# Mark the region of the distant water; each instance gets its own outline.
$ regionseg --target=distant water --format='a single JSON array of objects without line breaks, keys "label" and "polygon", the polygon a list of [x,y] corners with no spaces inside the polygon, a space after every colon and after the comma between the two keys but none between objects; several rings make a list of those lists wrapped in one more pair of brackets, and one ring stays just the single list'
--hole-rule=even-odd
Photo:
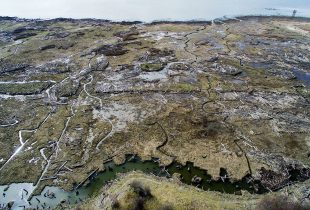
[{"label": "distant water", "polygon": [[230,17],[242,15],[292,15],[294,9],[297,9],[297,16],[310,17],[310,0],[1,0],[0,5],[0,16],[14,16],[26,18],[41,18],[46,19],[62,17],[71,18],[90,18],[107,19],[115,21],[139,21],[150,22],[156,20],[176,20],[180,21],[193,20],[210,20],[226,16]]}]

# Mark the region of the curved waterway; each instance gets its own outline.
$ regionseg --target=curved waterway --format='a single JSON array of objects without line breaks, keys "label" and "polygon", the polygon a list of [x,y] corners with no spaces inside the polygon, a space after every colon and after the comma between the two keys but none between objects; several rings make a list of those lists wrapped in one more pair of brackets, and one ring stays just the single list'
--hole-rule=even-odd
[{"label": "curved waterway", "polygon": [[292,15],[293,10],[297,10],[297,16],[310,17],[310,4],[309,0],[257,0],[197,0],[193,1],[187,0],[87,0],[31,0],[20,0],[1,0],[0,16],[14,16],[25,18],[41,18],[45,19],[62,17],[69,18],[91,18],[106,19],[116,21],[136,21],[151,22],[157,20],[176,20],[180,21],[197,20],[212,20],[226,15],[230,17],[244,15]]},{"label": "curved waterway", "polygon": [[[131,171],[138,170],[148,174],[152,174],[164,177],[170,177],[174,173],[179,173],[181,176],[184,183],[194,185],[205,190],[217,191],[225,193],[237,193],[241,190],[246,190],[252,193],[263,193],[267,191],[257,182],[251,181],[250,176],[236,182],[232,183],[229,179],[225,170],[221,169],[219,180],[213,180],[206,170],[194,167],[192,163],[187,163],[184,167],[176,162],[165,168],[159,166],[158,161],[154,159],[150,161],[141,161],[141,159],[135,156],[129,155],[125,163],[121,165],[115,165],[112,161],[105,164],[106,171],[90,176],[90,177],[82,187],[77,188],[78,185],[74,186],[72,191],[67,192],[57,187],[45,187],[45,188],[40,195],[34,196],[28,201],[31,193],[35,187],[30,183],[12,184],[8,186],[0,186],[0,205],[5,206],[10,202],[14,201],[13,209],[22,209],[25,207],[29,207],[43,209],[53,208],[62,203],[71,204],[77,204],[99,192],[102,187],[108,182],[115,179],[118,173],[125,173]],[[201,182],[195,184],[191,182],[195,176],[202,178]]]},{"label": "curved waterway", "polygon": [[[240,195],[242,190],[246,190],[250,193],[262,194],[270,191],[264,187],[259,180],[254,180],[249,174],[242,179],[234,182],[231,182],[225,169],[221,168],[219,176],[216,180],[211,178],[207,171],[194,166],[193,163],[188,162],[185,166],[175,162],[166,167],[160,167],[156,158],[148,161],[142,161],[139,157],[132,155],[127,155],[125,164],[117,165],[111,161],[104,164],[106,170],[104,172],[96,173],[91,173],[87,180],[84,183],[73,186],[71,191],[64,191],[63,189],[56,187],[45,187],[41,194],[30,198],[31,194],[35,188],[32,183],[16,183],[5,186],[0,186],[0,208],[6,206],[10,202],[14,202],[12,209],[23,209],[29,207],[37,209],[46,209],[53,208],[62,204],[77,204],[97,194],[105,184],[117,178],[117,174],[122,173],[139,170],[147,174],[152,174],[161,177],[170,177],[175,173],[180,174],[181,180],[183,183],[196,186],[204,190],[216,191],[226,193]],[[301,177],[300,170],[294,169],[296,170],[289,170],[290,176],[289,182],[304,181],[310,177]],[[199,182],[196,178],[201,179]]]}]

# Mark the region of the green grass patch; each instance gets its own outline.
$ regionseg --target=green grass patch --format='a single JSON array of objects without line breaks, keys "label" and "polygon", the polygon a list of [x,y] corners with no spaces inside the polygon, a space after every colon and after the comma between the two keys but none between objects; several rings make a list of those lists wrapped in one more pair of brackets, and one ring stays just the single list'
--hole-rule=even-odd
[{"label": "green grass patch", "polygon": [[5,84],[0,84],[0,94],[20,95],[29,95],[41,93],[44,90],[48,88],[51,84],[52,83],[46,82],[32,82],[30,83],[17,83],[11,84],[13,83],[8,84],[4,83]]}]

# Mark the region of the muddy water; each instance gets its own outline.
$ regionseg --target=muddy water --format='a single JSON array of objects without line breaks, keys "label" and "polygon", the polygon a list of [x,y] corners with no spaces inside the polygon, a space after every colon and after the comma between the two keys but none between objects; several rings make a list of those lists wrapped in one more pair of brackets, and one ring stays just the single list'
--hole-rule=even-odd
[{"label": "muddy water", "polygon": [[12,184],[8,186],[0,186],[0,209],[5,206],[6,206],[6,204],[12,201],[14,201],[14,204],[12,209],[23,209],[23,206],[28,207],[29,207],[29,204],[27,200],[29,198],[30,194],[34,188],[33,184],[31,183],[19,183],[17,184]]},{"label": "muddy water", "polygon": [[[224,193],[234,194],[238,194],[242,190],[246,190],[251,193],[256,193],[261,194],[267,192],[263,187],[258,181],[253,181],[250,176],[250,175],[243,178],[241,181],[231,182],[225,169],[221,168],[218,180],[213,180],[206,170],[201,169],[196,167],[194,167],[192,163],[187,163],[184,167],[177,163],[173,163],[172,165],[167,168],[167,170],[170,174],[177,173],[181,174],[182,180],[183,183],[190,184],[194,185],[205,190],[216,191]],[[202,182],[199,184],[195,184],[191,182],[195,176],[202,178]]]},{"label": "muddy water", "polygon": [[295,68],[294,70],[293,68],[293,73],[297,80],[301,81],[304,85],[309,86],[310,86],[310,73],[305,71],[303,71],[299,69]]},{"label": "muddy water", "polygon": [[[79,203],[95,194],[109,181],[115,179],[118,173],[123,173],[131,171],[138,170],[148,174],[154,174],[158,176],[169,177],[174,173],[181,173],[182,181],[187,184],[192,184],[193,177],[197,176],[203,179],[200,184],[197,183],[192,185],[194,185],[207,190],[217,191],[225,193],[235,193],[241,190],[247,190],[252,193],[262,193],[266,191],[257,183],[249,182],[249,177],[234,183],[231,183],[227,177],[226,171],[223,168],[219,176],[223,177],[213,181],[207,171],[194,167],[192,163],[187,163],[184,167],[176,162],[165,168],[160,167],[155,159],[151,161],[141,161],[138,157],[128,156],[125,164],[121,165],[115,165],[112,161],[105,164],[106,171],[100,173],[94,176],[89,180],[87,185],[75,190],[68,192],[56,187],[46,187],[40,195],[32,197],[29,203],[27,200],[34,187],[31,183],[11,184],[8,189],[4,191],[7,186],[0,186],[0,201],[1,205],[6,205],[9,201],[14,201],[13,209],[23,209],[24,207],[30,207],[42,209],[50,207],[55,207],[61,203],[72,204]],[[51,192],[55,194],[54,199],[47,196]]]},{"label": "muddy water", "polygon": [[[28,183],[12,184],[8,186],[0,186],[0,208],[7,205],[8,202],[14,201],[13,209],[24,209],[24,207],[30,207],[38,209],[44,209],[53,208],[63,203],[66,204],[77,204],[95,195],[99,192],[106,183],[116,178],[118,173],[124,173],[138,170],[148,174],[153,174],[162,177],[170,177],[175,173],[180,174],[181,180],[183,183],[196,186],[204,190],[216,191],[224,193],[235,194],[237,195],[241,193],[241,190],[245,190],[251,193],[262,194],[268,192],[261,184],[261,182],[257,180],[253,180],[250,175],[246,176],[241,180],[235,182],[231,182],[225,169],[221,168],[219,176],[215,181],[207,172],[207,171],[194,166],[189,162],[184,166],[176,162],[164,168],[159,166],[158,160],[154,159],[149,161],[141,161],[141,159],[135,156],[128,155],[125,163],[121,165],[115,165],[112,161],[105,164],[106,170],[90,177],[84,185],[83,187],[77,188],[78,185],[74,186],[72,191],[67,192],[57,187],[45,187],[41,194],[33,197],[30,199],[29,197],[34,188],[33,183]],[[289,169],[290,177],[289,182],[304,181],[309,179],[310,169],[305,168],[301,170],[292,168]],[[192,182],[197,177],[201,178],[201,181],[197,182]],[[56,196],[47,196],[52,194]]]},{"label": "muddy water", "polygon": [[298,11],[296,16],[310,16],[310,7],[309,0],[259,0],[261,1],[253,0],[197,0],[193,1],[187,0],[87,0],[43,0],[5,0],[1,1],[0,16],[15,16],[29,18],[56,18],[60,17],[75,18],[92,18],[107,19],[117,21],[141,21],[150,22],[156,20],[180,20],[180,21],[197,19],[210,20],[221,17],[225,15],[231,16],[244,15],[292,15],[294,8]]}]

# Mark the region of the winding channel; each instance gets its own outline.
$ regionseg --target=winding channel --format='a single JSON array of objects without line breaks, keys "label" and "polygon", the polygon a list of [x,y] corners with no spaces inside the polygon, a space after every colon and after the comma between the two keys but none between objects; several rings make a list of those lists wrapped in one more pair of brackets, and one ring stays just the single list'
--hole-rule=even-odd
[{"label": "winding channel", "polygon": [[25,133],[33,133],[33,132],[35,133],[41,126],[42,125],[46,122],[49,117],[50,117],[51,113],[49,113],[45,118],[39,125],[37,128],[30,130],[19,130],[19,139],[20,145],[10,157],[5,163],[1,166],[0,171],[17,155],[22,151],[22,149],[24,146],[28,141],[29,140],[24,141],[22,134]]},{"label": "winding channel", "polygon": [[[103,115],[101,116],[111,125],[111,129],[109,133],[102,139],[100,140],[96,146],[96,150],[98,151],[101,149],[99,149],[102,144],[106,139],[110,137],[114,134],[115,130],[114,126],[111,120],[107,118]],[[91,74],[90,76],[90,80],[87,84],[86,82],[83,87],[84,91],[89,97],[99,101],[100,106],[100,110],[103,110],[103,104],[102,99],[101,99],[98,97],[91,95],[87,90],[87,85],[91,84],[93,80],[93,76]]]},{"label": "winding channel", "polygon": [[6,127],[13,126],[19,123],[19,121],[15,119],[14,121],[16,122],[12,123],[11,123],[0,125],[0,127]]}]

